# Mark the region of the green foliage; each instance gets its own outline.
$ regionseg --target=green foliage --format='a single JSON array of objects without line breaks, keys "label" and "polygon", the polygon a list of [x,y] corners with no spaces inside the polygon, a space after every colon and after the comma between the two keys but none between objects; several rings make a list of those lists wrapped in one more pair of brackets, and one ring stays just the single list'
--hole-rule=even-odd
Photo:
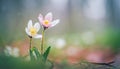
[{"label": "green foliage", "polygon": [[31,49],[29,50],[30,58],[31,60],[35,60],[35,56],[33,54],[33,50]]},{"label": "green foliage", "polygon": [[30,51],[30,56],[31,60],[35,60],[35,58],[38,60],[45,62],[46,61],[50,51],[51,47],[49,46],[46,51],[45,51],[43,55],[40,54],[39,50],[35,47],[33,47]]},{"label": "green foliage", "polygon": [[47,65],[51,65],[52,68],[53,64],[53,63],[50,62],[52,61],[48,61],[47,58],[49,54],[50,48],[52,47],[49,46],[46,51],[45,51],[43,55],[40,54],[39,50],[35,47],[31,48],[30,53],[30,57],[32,61],[36,61],[41,65],[42,64]]},{"label": "green foliage", "polygon": [[35,47],[32,48],[32,49],[35,54],[37,59],[39,60],[41,57],[42,59],[42,57],[37,48]]},{"label": "green foliage", "polygon": [[102,34],[102,36],[99,36],[99,43],[104,45],[107,46],[111,47],[113,50],[113,51],[117,53],[120,49],[120,32],[118,30],[112,29],[108,29],[110,30],[106,30],[105,33]]},{"label": "green foliage", "polygon": [[46,61],[50,51],[51,47],[50,45],[44,53],[43,56],[45,60]]},{"label": "green foliage", "polygon": [[33,61],[27,61],[22,58],[8,57],[9,56],[0,55],[0,69],[50,69],[51,65],[52,64],[44,64],[43,62]]}]

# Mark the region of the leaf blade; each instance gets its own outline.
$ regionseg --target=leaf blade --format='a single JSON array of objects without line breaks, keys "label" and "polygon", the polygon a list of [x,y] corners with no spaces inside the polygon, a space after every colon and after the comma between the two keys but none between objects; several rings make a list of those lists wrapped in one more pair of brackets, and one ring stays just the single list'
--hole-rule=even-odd
[{"label": "leaf blade", "polygon": [[31,49],[29,50],[30,58],[31,60],[35,60],[35,56],[33,54],[33,50]]},{"label": "leaf blade", "polygon": [[33,51],[34,51],[37,58],[38,59],[40,59],[41,56],[37,48],[35,47],[33,47]]},{"label": "leaf blade", "polygon": [[45,60],[46,61],[50,51],[51,47],[50,45],[44,53],[43,56]]}]

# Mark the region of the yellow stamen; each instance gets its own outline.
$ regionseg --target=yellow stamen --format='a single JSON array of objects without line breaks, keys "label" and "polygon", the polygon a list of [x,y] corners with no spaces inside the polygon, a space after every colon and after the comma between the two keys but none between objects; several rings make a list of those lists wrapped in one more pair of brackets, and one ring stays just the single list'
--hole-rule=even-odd
[{"label": "yellow stamen", "polygon": [[30,31],[32,37],[33,36],[37,34],[37,30],[36,29],[32,27],[31,29],[30,27]]},{"label": "yellow stamen", "polygon": [[50,23],[48,22],[50,21],[46,20],[45,19],[44,24],[48,25]]}]

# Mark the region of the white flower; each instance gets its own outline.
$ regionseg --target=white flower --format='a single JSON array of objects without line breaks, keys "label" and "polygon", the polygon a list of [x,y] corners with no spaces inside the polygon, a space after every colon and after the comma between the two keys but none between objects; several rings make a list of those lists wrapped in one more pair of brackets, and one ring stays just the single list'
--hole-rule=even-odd
[{"label": "white flower", "polygon": [[49,28],[54,26],[59,23],[60,20],[59,19],[53,20],[52,21],[53,17],[53,16],[51,12],[50,11],[47,15],[46,13],[45,19],[42,14],[39,14],[39,18],[38,16],[39,21],[44,28]]},{"label": "white flower", "polygon": [[33,27],[32,20],[29,20],[28,25],[25,29],[26,32],[28,36],[36,38],[41,38],[43,36],[39,34],[37,34],[40,29],[40,24],[39,23],[35,23]]},{"label": "white flower", "polygon": [[63,38],[56,38],[52,37],[48,39],[48,44],[52,44],[52,46],[54,46],[59,49],[61,49],[65,47],[66,45],[66,40]]},{"label": "white flower", "polygon": [[19,49],[15,47],[13,48],[10,46],[6,46],[4,51],[7,56],[11,56],[18,57],[19,55]]},{"label": "white flower", "polygon": [[60,49],[62,49],[66,44],[66,43],[65,39],[61,38],[58,38],[56,41],[56,47]]}]

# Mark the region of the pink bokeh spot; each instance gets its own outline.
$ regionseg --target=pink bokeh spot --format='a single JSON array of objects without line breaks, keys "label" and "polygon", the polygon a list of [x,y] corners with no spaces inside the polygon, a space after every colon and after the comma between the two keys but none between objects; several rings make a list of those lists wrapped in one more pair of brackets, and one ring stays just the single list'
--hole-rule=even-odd
[{"label": "pink bokeh spot", "polygon": [[88,62],[97,63],[106,63],[113,62],[115,57],[115,56],[111,51],[106,49],[107,50],[95,50],[91,52],[88,53],[85,58]]},{"label": "pink bokeh spot", "polygon": [[67,57],[69,63],[73,64],[74,63],[78,63],[82,56],[81,54],[82,50],[81,49],[77,47],[71,47],[73,46],[69,47],[68,47],[65,52],[66,53],[66,57]]},{"label": "pink bokeh spot", "polygon": [[102,63],[103,62],[102,57],[103,57],[102,53],[97,53],[93,52],[95,53],[89,53],[86,58],[89,62],[95,62],[98,63],[96,62]]}]

